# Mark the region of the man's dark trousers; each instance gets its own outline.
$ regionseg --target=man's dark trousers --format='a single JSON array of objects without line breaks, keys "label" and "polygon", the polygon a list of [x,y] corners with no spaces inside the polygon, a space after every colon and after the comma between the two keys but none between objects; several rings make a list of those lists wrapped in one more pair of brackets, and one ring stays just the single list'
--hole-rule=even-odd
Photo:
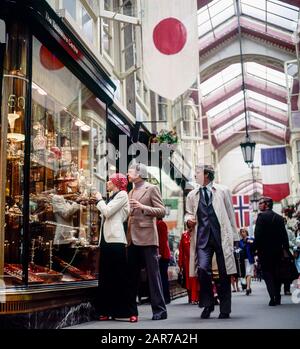
[{"label": "man's dark trousers", "polygon": [[280,295],[281,288],[280,269],[280,256],[277,257],[279,258],[274,258],[272,262],[270,260],[266,265],[262,264],[262,268],[263,278],[266,284],[267,289],[271,300],[280,301],[281,296]]},{"label": "man's dark trousers", "polygon": [[222,247],[220,225],[212,204],[212,195],[208,201],[204,196],[201,189],[197,213],[198,218],[197,241],[196,245],[198,274],[200,286],[200,294],[199,307],[209,307],[214,305],[214,300],[212,286],[212,262],[213,254],[215,253],[218,266],[220,284],[220,288],[218,293],[220,301],[220,312],[229,314],[231,311],[231,287],[230,276],[227,275],[225,262]]},{"label": "man's dark trousers", "polygon": [[198,274],[200,286],[200,297],[199,307],[209,307],[214,305],[214,299],[212,285],[212,257],[215,252],[218,266],[220,285],[219,291],[218,295],[220,300],[220,313],[231,313],[231,287],[230,276],[227,275],[226,270],[225,262],[221,245],[217,242],[211,233],[209,239],[205,248],[197,248],[198,268]]}]

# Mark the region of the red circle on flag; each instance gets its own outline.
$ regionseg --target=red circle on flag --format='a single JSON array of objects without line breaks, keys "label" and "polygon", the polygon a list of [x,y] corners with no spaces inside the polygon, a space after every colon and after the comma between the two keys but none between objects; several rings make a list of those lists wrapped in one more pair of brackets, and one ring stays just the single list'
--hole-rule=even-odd
[{"label": "red circle on flag", "polygon": [[175,18],[170,17],[162,20],[155,27],[153,33],[153,40],[156,47],[160,52],[166,55],[172,55],[180,52],[183,48],[187,40],[187,32],[186,28],[182,22]]},{"label": "red circle on flag", "polygon": [[41,63],[46,69],[51,70],[58,70],[64,67],[64,64],[53,54],[43,45],[42,45],[40,49],[39,56],[40,54],[40,61]]}]

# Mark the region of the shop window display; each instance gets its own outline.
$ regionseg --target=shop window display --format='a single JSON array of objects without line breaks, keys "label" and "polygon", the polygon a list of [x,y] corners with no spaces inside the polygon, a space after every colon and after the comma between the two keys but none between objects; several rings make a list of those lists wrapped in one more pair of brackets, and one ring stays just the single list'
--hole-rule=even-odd
[{"label": "shop window display", "polygon": [[[98,272],[98,242],[101,223],[93,194],[94,190],[101,191],[105,196],[105,182],[106,178],[105,167],[101,163],[106,152],[105,110],[102,104],[88,88],[84,85],[46,48],[37,39],[33,38],[32,71],[31,132],[29,198],[29,219],[28,284],[65,283],[75,281],[96,280]],[[7,218],[6,243],[11,244],[11,233],[15,229],[16,236],[21,234],[22,221],[22,193],[19,188],[21,187],[24,163],[24,133],[19,130],[22,123],[15,111],[10,110],[8,116],[9,129],[8,133],[6,213]],[[20,257],[5,253],[5,271],[16,284],[21,281],[22,270]],[[21,244],[19,238],[17,252]],[[13,136],[18,133],[23,136]]]},{"label": "shop window display", "polygon": [[24,196],[23,187],[24,151],[25,130],[24,126],[26,103],[26,96],[28,88],[28,70],[26,58],[28,51],[27,33],[20,31],[13,25],[7,25],[8,33],[7,37],[8,41],[4,58],[2,89],[1,124],[1,149],[0,164],[1,206],[2,208],[0,220],[1,233],[0,271],[0,275],[4,275],[3,281],[6,285],[10,285],[16,282],[22,282],[23,274],[20,266],[22,262],[22,236]]}]

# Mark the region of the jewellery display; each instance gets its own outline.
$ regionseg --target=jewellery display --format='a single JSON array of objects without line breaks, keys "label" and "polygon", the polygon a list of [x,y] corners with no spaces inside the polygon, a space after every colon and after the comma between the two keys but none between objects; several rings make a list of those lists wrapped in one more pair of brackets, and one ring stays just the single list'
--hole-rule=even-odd
[{"label": "jewellery display", "polygon": [[18,147],[17,143],[12,140],[11,139],[9,143],[8,141],[7,153],[9,158],[18,158]]},{"label": "jewellery display", "polygon": [[72,156],[70,142],[68,139],[65,139],[64,144],[61,149],[62,149],[62,154],[61,158],[62,158],[64,164],[71,164],[72,160]]},{"label": "jewellery display", "polygon": [[79,174],[78,170],[78,166],[73,162],[71,164],[71,171],[72,177],[78,179]]},{"label": "jewellery display", "polygon": [[15,204],[10,208],[9,207],[8,212],[10,215],[17,216],[22,216],[22,212],[18,206],[19,205]]},{"label": "jewellery display", "polygon": [[47,139],[44,134],[44,128],[42,125],[38,125],[40,126],[37,126],[37,134],[33,140],[33,147],[35,151],[45,150],[46,149]]},{"label": "jewellery display", "polygon": [[45,283],[61,282],[63,275],[62,273],[58,272],[55,271],[49,268],[34,264],[31,264],[30,267],[30,272],[36,276],[37,277],[43,280],[44,284]]},{"label": "jewellery display", "polygon": [[[23,276],[22,265],[20,264],[5,264],[4,267],[4,273],[11,276],[12,277],[19,283],[23,282],[22,281],[22,274]],[[29,269],[28,274],[28,282],[31,284],[35,284],[44,283],[44,280],[40,277],[36,275],[32,272]]]},{"label": "jewellery display", "polygon": [[84,175],[84,170],[81,168],[79,171],[78,175],[79,189],[80,192],[82,197],[86,197],[88,196],[86,184],[86,177]]},{"label": "jewellery display", "polygon": [[[53,242],[51,241],[44,243],[42,236],[37,239],[32,239],[31,244],[31,261],[29,265],[28,272],[28,279],[30,284],[39,283],[45,283],[60,282],[64,274],[52,270],[52,258]],[[44,245],[49,247],[49,268],[38,265],[34,263],[35,257],[35,250]],[[9,275],[14,278],[15,278],[17,282],[22,282],[22,266],[19,264],[6,264],[4,270],[5,274]]]},{"label": "jewellery display", "polygon": [[[61,283],[73,281],[95,280],[98,273],[98,265],[94,262],[98,260],[99,214],[92,196],[92,191],[95,191],[93,179],[92,166],[94,159],[90,158],[92,142],[85,131],[78,127],[73,128],[72,117],[58,106],[51,102],[42,105],[33,99],[31,119],[31,140],[30,159],[24,163],[25,135],[20,133],[24,128],[24,112],[12,112],[8,115],[7,162],[5,220],[5,241],[4,258],[5,266],[4,273],[11,277],[12,284],[22,284],[24,277],[22,254],[24,247],[22,237],[23,221],[24,201],[24,183],[26,179],[24,175],[24,166],[29,166],[29,218],[28,223],[30,240],[27,253],[28,259],[28,284],[37,284]],[[44,105],[48,105],[51,110],[47,110]]]},{"label": "jewellery display", "polygon": [[53,262],[52,258],[53,256],[53,242],[51,239],[49,242],[49,266],[50,270],[52,270],[52,266]]},{"label": "jewellery display", "polygon": [[31,250],[31,263],[34,264],[35,249],[35,239],[32,239]]},{"label": "jewellery display", "polygon": [[13,113],[9,113],[8,115],[8,119],[10,130],[10,132],[14,133],[12,132],[14,132],[15,120],[19,118],[21,116],[15,112]]},{"label": "jewellery display", "polygon": [[60,258],[55,256],[54,259],[60,266],[70,274],[82,280],[94,280],[95,278],[95,276],[89,274],[71,265],[65,261]]},{"label": "jewellery display", "polygon": [[25,135],[20,133],[16,133],[14,132],[15,128],[15,121],[21,116],[17,113],[16,112],[12,113],[9,113],[8,116],[8,120],[10,131],[7,135],[7,139],[11,139],[17,142],[19,142],[24,141],[25,137]]},{"label": "jewellery display", "polygon": [[53,145],[50,149],[50,151],[53,155],[54,153],[54,159],[56,160],[60,160],[61,158],[61,151],[58,147],[54,146]]}]

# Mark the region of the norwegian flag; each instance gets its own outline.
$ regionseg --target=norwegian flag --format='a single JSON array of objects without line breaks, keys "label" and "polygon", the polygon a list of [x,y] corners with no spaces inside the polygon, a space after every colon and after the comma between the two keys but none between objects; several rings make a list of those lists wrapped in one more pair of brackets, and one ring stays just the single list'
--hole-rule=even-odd
[{"label": "norwegian flag", "polygon": [[247,227],[249,227],[250,223],[250,200],[248,195],[234,195],[236,196],[232,196],[232,199],[235,212],[236,222],[238,228]]}]

